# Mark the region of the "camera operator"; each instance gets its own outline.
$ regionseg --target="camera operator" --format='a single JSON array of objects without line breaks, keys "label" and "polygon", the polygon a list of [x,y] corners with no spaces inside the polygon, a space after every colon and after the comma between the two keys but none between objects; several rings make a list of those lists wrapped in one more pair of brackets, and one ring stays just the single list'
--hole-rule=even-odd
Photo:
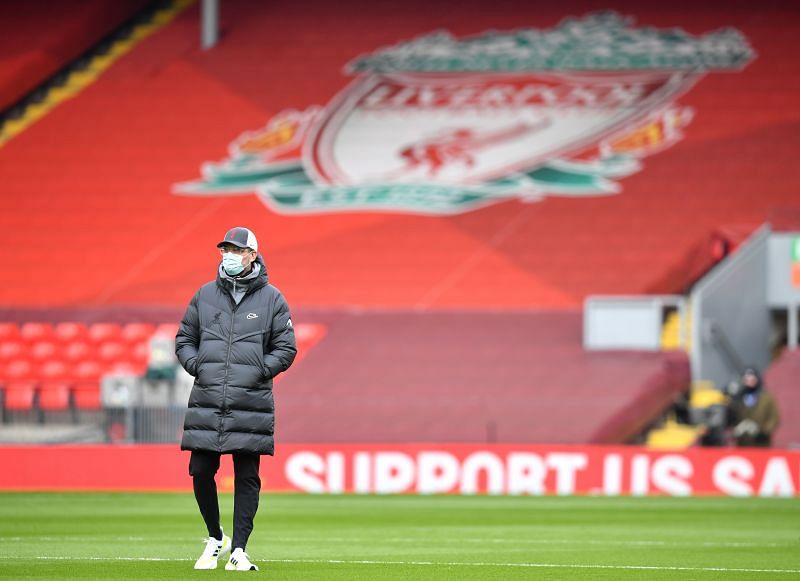
[{"label": "camera operator", "polygon": [[731,397],[729,409],[729,416],[736,445],[740,447],[770,447],[773,433],[779,423],[779,416],[776,402],[772,395],[764,389],[759,371],[754,367],[747,367],[742,374],[740,386],[736,393],[729,393]]}]

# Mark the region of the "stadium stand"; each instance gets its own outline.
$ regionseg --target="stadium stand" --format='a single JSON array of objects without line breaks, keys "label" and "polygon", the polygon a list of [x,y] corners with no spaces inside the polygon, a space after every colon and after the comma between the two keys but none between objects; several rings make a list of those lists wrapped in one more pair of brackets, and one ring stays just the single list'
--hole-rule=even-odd
[{"label": "stadium stand", "polygon": [[[38,384],[45,361],[62,361],[70,397],[73,408],[100,409],[99,379],[114,364],[142,366],[144,338],[159,330],[174,335],[175,323],[197,287],[211,277],[218,258],[214,245],[229,226],[244,223],[258,233],[271,276],[304,323],[325,325],[327,335],[280,383],[281,437],[293,441],[400,440],[599,442],[630,442],[688,385],[688,363],[684,353],[584,353],[580,346],[580,307],[587,294],[681,293],[778,209],[799,207],[800,165],[793,162],[799,143],[796,10],[777,0],[765,0],[756,19],[744,5],[710,1],[702,11],[688,0],[657,7],[627,0],[615,2],[615,10],[635,18],[637,25],[702,34],[728,26],[740,30],[757,54],[737,70],[706,74],[671,103],[691,117],[672,143],[653,123],[631,128],[625,148],[643,131],[654,132],[653,150],[636,158],[637,171],[616,180],[616,192],[565,195],[554,192],[539,201],[515,196],[470,212],[437,216],[367,210],[286,215],[269,208],[252,191],[174,195],[176,184],[199,179],[202,167],[225,158],[238,136],[258,129],[282,111],[336,106],[335,98],[354,78],[344,67],[356,58],[443,27],[461,38],[488,30],[545,29],[606,5],[568,1],[551,7],[499,0],[488,19],[479,2],[406,2],[400,15],[391,4],[361,1],[285,3],[226,0],[222,7],[224,41],[207,53],[198,47],[199,5],[192,6],[162,30],[142,40],[86,89],[1,147],[0,245],[13,249],[15,269],[0,269],[0,321],[0,349],[5,409],[63,408],[64,387],[49,390]],[[21,11],[0,27],[40,26]],[[0,75],[20,94],[31,84],[15,77],[8,71]],[[142,3],[120,2],[117,21]]]},{"label": "stadium stand", "polygon": [[[200,164],[223,157],[229,144],[244,131],[257,129],[282,108],[324,105],[350,80],[340,69],[357,56],[438,27],[438,15],[451,14],[444,4],[409,12],[428,15],[414,19],[390,18],[379,5],[354,3],[329,9],[326,3],[311,3],[300,13],[284,4],[252,6],[244,1],[224,3],[225,42],[206,54],[197,48],[197,5],[166,28],[143,41],[78,98],[65,103],[4,148],[0,170],[5,179],[2,206],[4,237],[12,241],[30,228],[39,232],[53,270],[63,273],[44,288],[30,288],[16,273],[0,272],[0,303],[10,305],[182,304],[208,275],[215,241],[219,230],[246,217],[253,230],[268,233],[267,259],[283,291],[299,305],[360,305],[376,307],[480,308],[488,303],[501,308],[577,308],[587,293],[671,292],[683,289],[686,281],[660,284],[673,265],[683,265],[695,246],[725,225],[758,225],[774,206],[795,206],[798,177],[791,158],[798,139],[785,106],[799,90],[792,69],[793,40],[784,31],[781,9],[766,10],[757,22],[742,13],[684,11],[678,3],[666,13],[642,12],[638,19],[655,26],[688,25],[699,31],[717,29],[721,22],[740,28],[758,49],[758,57],[740,72],[705,76],[681,101],[697,111],[681,142],[645,160],[642,171],[623,180],[620,195],[555,198],[532,204],[510,201],[465,214],[438,218],[386,213],[354,213],[284,217],[268,212],[255,196],[183,197],[168,194],[173,184],[196,177]],[[511,30],[526,22],[543,28],[556,25],[565,9],[535,10],[515,7],[494,17],[493,27]],[[480,31],[484,22],[465,6],[450,26],[456,35]],[[365,35],[365,26],[328,27],[319,15],[338,12],[343,22],[383,22]],[[175,245],[191,250],[167,273],[154,266]],[[110,278],[97,265],[112,260],[126,268]],[[293,30],[327,40],[296,44]],[[61,137],[69,135],[69,148],[63,147]],[[273,30],[266,40],[258,30]]]},{"label": "stadium stand", "polygon": [[147,4],[148,0],[116,0],[110,3],[99,0],[27,0],[23,2],[5,2],[0,5],[0,96],[0,112],[11,106],[71,61],[79,56],[140,9]]},{"label": "stadium stand", "polygon": [[149,341],[156,331],[156,325],[144,323],[133,323],[123,326],[116,323],[96,323],[88,325],[75,322],[62,322],[55,325],[38,322],[27,322],[22,324],[6,323],[0,328],[0,360],[4,365],[0,370],[0,388],[6,393],[3,399],[5,411],[65,411],[71,409],[100,409],[100,381],[103,374],[124,366],[141,375],[146,370],[149,356]]},{"label": "stadium stand", "polygon": [[[484,314],[392,312],[330,313],[314,312],[313,317],[326,322],[327,335],[294,371],[283,378],[276,396],[283,415],[281,434],[289,441],[305,442],[502,441],[506,442],[617,443],[630,441],[689,384],[688,362],[683,353],[585,353],[581,345],[581,314],[569,311],[488,313]],[[390,330],[376,341],[376,329]]]},{"label": "stadium stand", "polygon": [[[87,325],[79,322],[62,322],[54,324],[37,322],[22,323],[4,323],[0,328],[0,404],[4,412],[26,412],[25,419],[37,411],[39,419],[45,419],[44,412],[100,410],[102,406],[101,385],[104,376],[124,372],[143,377],[150,363],[152,347],[150,342],[156,337],[174,338],[177,328],[177,324],[95,322]],[[296,324],[296,333],[300,358],[326,335],[324,324]],[[4,413],[4,419],[10,419],[10,414]],[[78,420],[77,414],[72,414],[72,420]],[[25,344],[24,338],[31,340]]]}]

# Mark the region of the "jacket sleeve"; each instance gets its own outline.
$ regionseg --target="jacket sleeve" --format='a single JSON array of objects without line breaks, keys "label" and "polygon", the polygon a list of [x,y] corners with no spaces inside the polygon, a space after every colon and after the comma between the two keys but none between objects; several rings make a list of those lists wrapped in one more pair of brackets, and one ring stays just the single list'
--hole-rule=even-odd
[{"label": "jacket sleeve", "polygon": [[192,299],[181,321],[176,335],[175,346],[175,353],[180,363],[183,367],[190,375],[195,376],[197,371],[197,367],[196,362],[198,353],[200,334],[198,308],[198,292]]},{"label": "jacket sleeve", "polygon": [[268,374],[271,378],[288,369],[294,360],[297,352],[295,335],[288,305],[281,294],[277,291],[276,296],[271,331],[266,351],[263,358],[264,364]]}]

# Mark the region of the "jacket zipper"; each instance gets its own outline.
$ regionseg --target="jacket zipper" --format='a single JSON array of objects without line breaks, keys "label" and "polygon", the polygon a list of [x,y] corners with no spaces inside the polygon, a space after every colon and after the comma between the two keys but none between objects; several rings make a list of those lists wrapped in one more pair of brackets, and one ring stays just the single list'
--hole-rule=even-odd
[{"label": "jacket zipper", "polygon": [[[228,376],[230,368],[230,355],[232,346],[235,317],[236,312],[239,306],[253,289],[246,291],[239,304],[229,293],[229,300],[231,300],[233,308],[231,315],[231,322],[229,332],[226,360],[225,374],[223,382],[222,403],[222,413],[220,417],[218,428],[218,438],[221,448],[221,441],[223,434],[223,426],[224,414],[227,409],[226,397],[228,382]],[[236,289],[236,280],[232,280],[233,284],[234,296]]]},{"label": "jacket zipper", "polygon": [[[222,404],[222,413],[220,417],[218,428],[218,437],[221,446],[221,441],[223,434],[223,426],[224,416],[227,411],[227,400],[226,396],[228,383],[228,378],[230,367],[230,358],[235,320],[235,315],[238,308],[238,305],[233,297],[229,297],[234,304],[231,317],[226,358],[225,376],[223,381]],[[234,295],[236,290],[236,282],[234,279],[233,283]]]}]

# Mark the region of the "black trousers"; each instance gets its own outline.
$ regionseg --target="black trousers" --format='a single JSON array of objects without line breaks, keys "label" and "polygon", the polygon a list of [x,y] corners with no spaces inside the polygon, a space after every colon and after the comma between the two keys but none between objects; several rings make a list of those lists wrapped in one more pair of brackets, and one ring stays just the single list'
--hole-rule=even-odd
[{"label": "black trousers", "polygon": [[[244,550],[253,528],[253,521],[258,508],[261,483],[259,475],[260,455],[245,453],[233,453],[234,473],[234,509],[232,549],[240,548]],[[194,494],[199,508],[208,530],[209,536],[218,537],[220,530],[220,515],[215,477],[220,465],[220,453],[205,451],[192,451],[189,464],[189,472],[193,479]]]}]

